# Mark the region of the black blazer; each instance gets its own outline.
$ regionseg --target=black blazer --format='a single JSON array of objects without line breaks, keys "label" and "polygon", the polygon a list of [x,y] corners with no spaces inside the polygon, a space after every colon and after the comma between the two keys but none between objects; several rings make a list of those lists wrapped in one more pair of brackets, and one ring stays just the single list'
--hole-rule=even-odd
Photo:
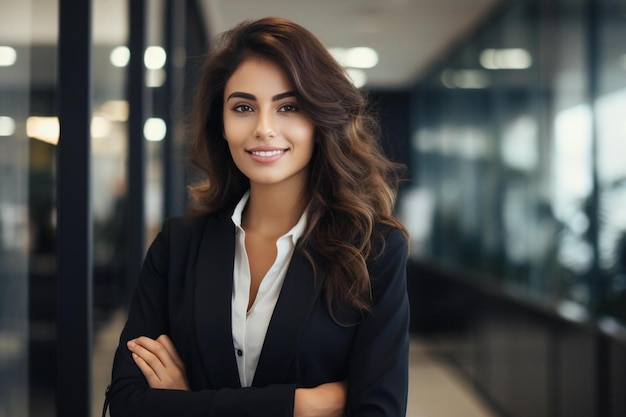
[{"label": "black blazer", "polygon": [[[326,382],[346,380],[348,388],[346,414],[350,416],[405,416],[408,385],[408,332],[409,308],[406,287],[407,242],[403,234],[395,229],[387,233],[383,255],[368,262],[375,308],[372,313],[359,317],[344,308],[336,308],[336,321],[331,317],[326,306],[322,279],[314,280],[311,264],[297,249],[294,253],[263,345],[252,387],[240,388],[231,328],[231,303],[235,240],[235,228],[227,212],[168,220],[148,251],[115,357],[109,396],[112,417],[167,416],[250,416],[293,417],[294,392],[297,387],[313,387]],[[191,391],[151,389],[126,348],[126,341],[144,335],[155,338],[162,334],[169,334],[185,364]],[[359,324],[347,326],[337,324],[337,320]]]}]

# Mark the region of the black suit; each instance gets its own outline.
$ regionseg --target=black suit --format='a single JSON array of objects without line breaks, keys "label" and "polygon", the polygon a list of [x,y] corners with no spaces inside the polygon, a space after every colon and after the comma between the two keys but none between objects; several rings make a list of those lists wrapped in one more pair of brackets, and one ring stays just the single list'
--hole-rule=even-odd
[{"label": "black suit", "polygon": [[[228,212],[173,219],[166,223],[148,252],[115,358],[110,398],[112,417],[127,416],[252,416],[291,417],[293,413],[294,390],[298,387],[313,387],[326,382],[346,380],[348,388],[346,414],[352,416],[405,416],[408,379],[408,327],[409,309],[406,288],[407,239],[398,231],[387,232],[384,254],[368,263],[372,284],[374,311],[361,319],[343,307],[334,309],[338,322],[359,322],[350,326],[340,326],[328,313],[321,279],[315,281],[310,263],[297,249],[294,253],[263,345],[252,387],[240,388],[231,328],[231,303],[235,240],[235,229]],[[185,364],[192,392],[151,389],[126,348],[126,341],[142,335],[156,338],[161,334],[169,334]]]}]

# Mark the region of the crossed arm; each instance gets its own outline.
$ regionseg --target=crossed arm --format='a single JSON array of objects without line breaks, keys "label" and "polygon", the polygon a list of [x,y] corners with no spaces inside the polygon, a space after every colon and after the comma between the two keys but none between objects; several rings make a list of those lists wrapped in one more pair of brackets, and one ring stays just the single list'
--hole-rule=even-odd
[{"label": "crossed arm", "polygon": [[[369,315],[357,328],[347,366],[350,370],[348,384],[337,382],[323,384],[313,388],[298,388],[296,383],[276,384],[260,387],[212,389],[209,381],[205,381],[199,368],[190,369],[186,355],[184,364],[179,353],[168,336],[157,336],[170,333],[168,311],[169,275],[178,274],[187,267],[186,258],[177,254],[192,251],[184,243],[189,240],[183,223],[171,228],[177,237],[170,239],[170,227],[168,222],[148,252],[126,325],[122,335],[123,344],[118,347],[115,357],[110,395],[112,415],[137,417],[143,415],[159,416],[184,414],[189,416],[250,415],[279,415],[284,417],[341,416],[347,410],[353,415],[369,415],[392,416],[403,415],[406,406],[408,347],[408,301],[406,295],[406,241],[399,232],[388,235],[385,253],[370,265],[376,314]],[[205,388],[189,390],[193,382]],[[170,240],[178,243],[173,250],[170,246]],[[191,350],[189,360],[197,359]],[[187,287],[173,287],[181,291]]]},{"label": "crossed arm", "polygon": [[[190,391],[184,364],[168,335],[161,335],[155,340],[148,337],[142,336],[127,342],[127,347],[131,351],[133,360],[143,374],[151,388]],[[346,399],[346,384],[342,382],[331,382],[307,389],[303,388],[296,388],[294,402],[294,417],[340,417],[344,415],[344,411]]]}]

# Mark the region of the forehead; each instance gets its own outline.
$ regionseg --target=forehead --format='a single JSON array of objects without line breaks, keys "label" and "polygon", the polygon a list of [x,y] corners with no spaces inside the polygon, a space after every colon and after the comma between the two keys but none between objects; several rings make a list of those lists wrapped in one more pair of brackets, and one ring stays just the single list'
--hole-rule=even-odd
[{"label": "forehead", "polygon": [[272,95],[292,90],[293,86],[283,68],[273,61],[262,58],[255,57],[247,59],[241,63],[228,80],[225,87],[224,96],[226,97],[234,91],[238,91],[261,94],[265,92]]}]

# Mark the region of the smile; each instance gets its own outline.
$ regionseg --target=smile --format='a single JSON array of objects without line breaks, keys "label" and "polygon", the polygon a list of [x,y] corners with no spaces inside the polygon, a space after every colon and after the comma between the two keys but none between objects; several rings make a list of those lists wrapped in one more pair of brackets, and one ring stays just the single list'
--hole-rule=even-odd
[{"label": "smile", "polygon": [[280,155],[286,152],[286,150],[282,149],[284,150],[261,151],[249,151],[251,154],[256,156],[263,157],[271,157]]}]

